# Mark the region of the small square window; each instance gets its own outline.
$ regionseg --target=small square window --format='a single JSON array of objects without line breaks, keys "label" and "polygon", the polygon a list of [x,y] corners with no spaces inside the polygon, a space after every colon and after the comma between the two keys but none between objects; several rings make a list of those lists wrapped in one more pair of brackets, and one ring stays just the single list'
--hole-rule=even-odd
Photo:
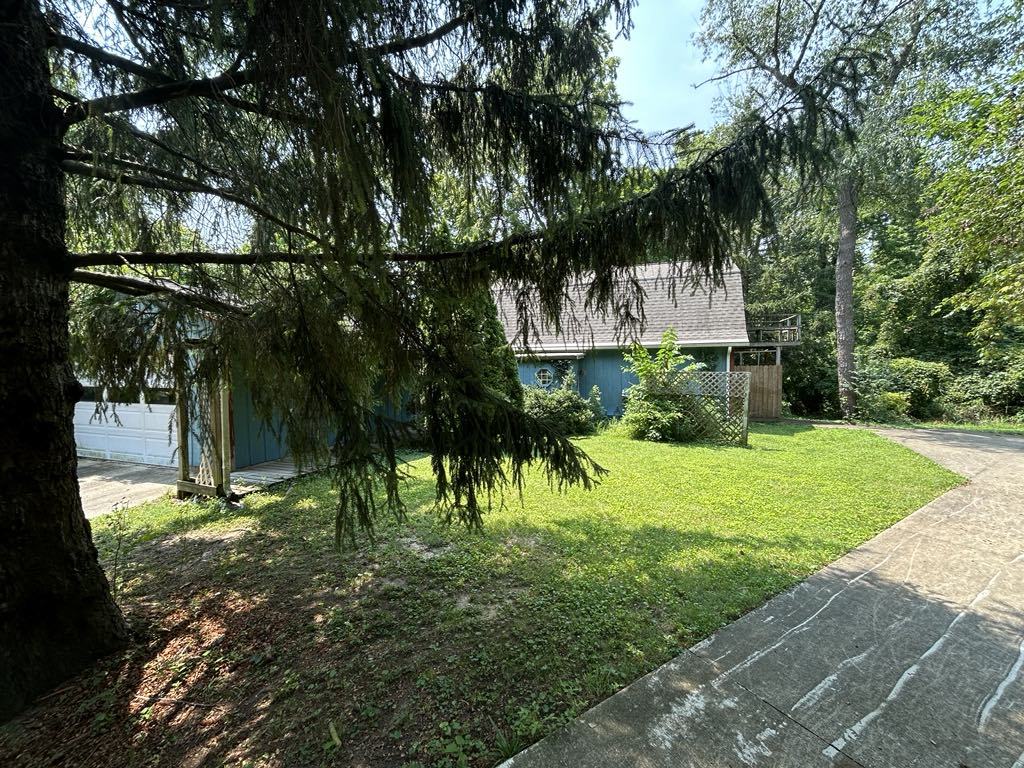
[{"label": "small square window", "polygon": [[550,386],[554,379],[551,369],[545,368],[541,368],[536,371],[535,378],[538,384],[543,387],[547,387]]}]

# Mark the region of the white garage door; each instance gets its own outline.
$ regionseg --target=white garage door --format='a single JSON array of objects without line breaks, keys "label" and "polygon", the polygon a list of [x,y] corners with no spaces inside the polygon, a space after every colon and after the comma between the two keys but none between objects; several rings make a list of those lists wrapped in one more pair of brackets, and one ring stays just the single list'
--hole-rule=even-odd
[{"label": "white garage door", "polygon": [[110,408],[105,415],[97,415],[95,401],[89,400],[76,403],[74,425],[78,456],[160,465],[177,465],[176,441],[171,418],[176,406],[169,404],[146,404],[142,403],[120,404],[116,406],[116,420]]}]

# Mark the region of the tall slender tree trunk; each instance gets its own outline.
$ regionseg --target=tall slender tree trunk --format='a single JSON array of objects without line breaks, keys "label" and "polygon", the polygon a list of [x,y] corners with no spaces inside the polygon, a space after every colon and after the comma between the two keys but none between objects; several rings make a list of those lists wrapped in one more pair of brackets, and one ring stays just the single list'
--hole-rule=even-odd
[{"label": "tall slender tree trunk", "polygon": [[0,401],[4,406],[0,419],[0,721],[12,716],[35,696],[77,671],[97,656],[126,644],[128,633],[97,559],[79,497],[72,415],[80,390],[69,363],[67,262],[62,177],[56,152],[62,137],[60,114],[49,95],[44,22],[36,0],[0,0],[0,197]]},{"label": "tall slender tree trunk", "polygon": [[856,195],[856,179],[853,173],[844,173],[840,178],[838,188],[838,208],[839,228],[835,275],[835,308],[838,388],[841,411],[844,418],[853,419],[856,408],[854,344],[853,269],[856,249],[858,217]]}]

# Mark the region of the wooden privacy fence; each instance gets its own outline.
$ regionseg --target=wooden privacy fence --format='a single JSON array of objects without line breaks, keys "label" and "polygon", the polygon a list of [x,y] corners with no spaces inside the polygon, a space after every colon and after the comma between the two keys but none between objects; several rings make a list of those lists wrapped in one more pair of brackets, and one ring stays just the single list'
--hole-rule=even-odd
[{"label": "wooden privacy fence", "polygon": [[747,372],[697,371],[681,372],[679,381],[688,397],[682,398],[681,407],[687,410],[686,419],[692,430],[692,439],[746,446],[748,437],[748,411],[751,375]]},{"label": "wooden privacy fence", "polygon": [[776,419],[780,417],[782,394],[782,365],[754,365],[748,366],[738,365],[733,367],[736,372],[744,372],[750,374],[749,417],[755,419]]}]

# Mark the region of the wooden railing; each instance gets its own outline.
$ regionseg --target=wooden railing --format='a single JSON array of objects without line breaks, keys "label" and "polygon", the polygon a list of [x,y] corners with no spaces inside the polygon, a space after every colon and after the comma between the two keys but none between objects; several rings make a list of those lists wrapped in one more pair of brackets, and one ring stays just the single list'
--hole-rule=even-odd
[{"label": "wooden railing", "polygon": [[752,318],[748,323],[748,337],[751,345],[773,345],[786,346],[799,344],[801,340],[801,314],[775,314]]}]

